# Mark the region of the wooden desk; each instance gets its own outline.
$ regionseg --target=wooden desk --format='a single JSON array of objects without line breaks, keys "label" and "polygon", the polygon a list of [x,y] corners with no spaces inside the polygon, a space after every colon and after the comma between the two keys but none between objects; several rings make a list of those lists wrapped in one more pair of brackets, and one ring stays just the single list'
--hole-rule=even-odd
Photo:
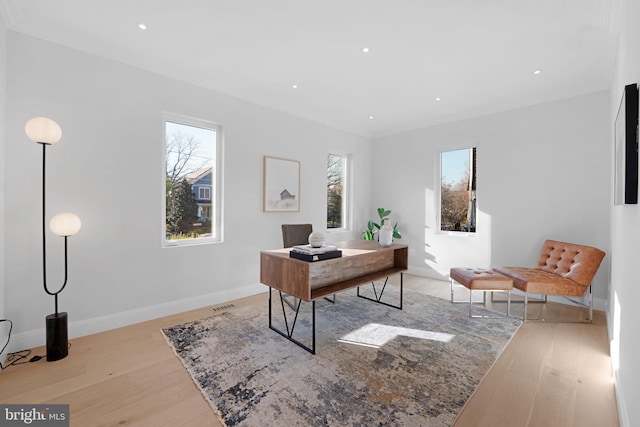
[{"label": "wooden desk", "polygon": [[308,302],[325,296],[400,272],[405,271],[408,267],[408,245],[394,243],[389,247],[381,247],[378,242],[361,240],[334,243],[336,247],[342,251],[342,257],[322,261],[310,262],[300,260],[289,257],[290,248],[267,251],[261,251],[260,268],[260,282],[266,285]]},{"label": "wooden desk", "polygon": [[[334,243],[336,247],[342,251],[342,257],[314,262],[309,262],[289,257],[290,248],[265,251],[260,252],[260,282],[269,286],[269,327],[276,332],[310,352],[315,354],[315,300],[351,288],[405,271],[408,267],[408,245],[394,243],[389,247],[381,247],[378,242],[361,240]],[[312,302],[312,343],[310,347],[292,337],[301,301]],[[272,326],[271,288],[280,291],[281,305],[287,331],[282,331]],[[295,317],[290,328],[283,302],[282,292],[299,298],[298,306],[295,310]],[[400,305],[391,307],[402,309],[402,277],[401,280]],[[380,301],[383,292],[376,300],[366,297],[362,297],[382,304],[389,305]]]}]

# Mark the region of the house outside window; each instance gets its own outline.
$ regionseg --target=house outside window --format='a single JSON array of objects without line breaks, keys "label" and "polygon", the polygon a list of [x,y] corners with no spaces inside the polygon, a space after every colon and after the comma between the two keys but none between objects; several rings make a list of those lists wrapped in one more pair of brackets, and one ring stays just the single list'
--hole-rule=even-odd
[{"label": "house outside window", "polygon": [[165,114],[165,143],[164,158],[165,164],[164,183],[163,238],[164,246],[170,246],[221,241],[222,237],[221,222],[221,126],[202,120],[171,114]]},{"label": "house outside window", "polygon": [[468,148],[441,152],[440,160],[440,231],[475,233],[477,224],[477,198],[476,194],[477,186],[477,147]]},{"label": "house outside window", "polygon": [[327,159],[327,229],[346,229],[348,226],[348,176],[347,172],[348,162],[348,156],[340,154],[329,153]]}]

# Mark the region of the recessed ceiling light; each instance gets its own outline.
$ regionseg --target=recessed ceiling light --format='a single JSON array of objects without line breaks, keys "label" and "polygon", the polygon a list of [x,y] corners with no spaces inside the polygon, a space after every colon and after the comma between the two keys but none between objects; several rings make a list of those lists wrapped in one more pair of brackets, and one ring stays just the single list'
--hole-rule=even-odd
[{"label": "recessed ceiling light", "polygon": [[535,70],[533,73],[534,75],[538,75],[541,74],[542,71],[538,69],[539,70]]},{"label": "recessed ceiling light", "polygon": [[145,25],[146,24],[141,23],[137,24],[137,25],[140,30],[146,30],[147,28],[147,26]]},{"label": "recessed ceiling light", "polygon": [[293,89],[297,89],[298,87],[298,85],[297,84],[293,84],[292,87]]},{"label": "recessed ceiling light", "polygon": [[372,120],[374,119],[374,116],[370,115],[372,116],[369,116],[369,119]]},{"label": "recessed ceiling light", "polygon": [[364,47],[362,50],[363,53],[367,53],[369,52],[369,48],[368,47]]},{"label": "recessed ceiling light", "polygon": [[435,99],[436,101],[440,101],[442,99],[440,97],[436,97]]}]

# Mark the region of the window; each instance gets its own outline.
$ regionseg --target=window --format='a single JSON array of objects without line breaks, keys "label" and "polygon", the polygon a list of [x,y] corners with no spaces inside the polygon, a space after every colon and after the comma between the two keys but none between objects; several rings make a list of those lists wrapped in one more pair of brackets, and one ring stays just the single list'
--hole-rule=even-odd
[{"label": "window", "polygon": [[477,149],[475,147],[464,149],[441,152],[440,177],[440,230],[474,233],[476,232],[477,202],[476,196],[477,174]]},{"label": "window", "polygon": [[347,156],[343,155],[329,153],[327,165],[327,229],[343,229],[347,228],[347,208],[348,204],[347,191]]},{"label": "window", "polygon": [[211,198],[211,188],[209,187],[199,187],[198,190],[199,190],[199,194],[198,198],[201,200],[210,200]]},{"label": "window", "polygon": [[166,114],[165,119],[165,146],[164,159],[165,163],[164,184],[164,203],[163,240],[165,246],[221,241],[221,152],[221,127],[213,123],[171,114]]}]

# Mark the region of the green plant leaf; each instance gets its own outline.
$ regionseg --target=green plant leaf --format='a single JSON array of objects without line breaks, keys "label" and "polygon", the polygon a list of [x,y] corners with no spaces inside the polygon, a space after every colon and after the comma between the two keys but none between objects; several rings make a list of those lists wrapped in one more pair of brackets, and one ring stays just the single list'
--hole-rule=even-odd
[{"label": "green plant leaf", "polygon": [[[392,211],[390,210],[386,210],[383,208],[377,208],[377,212],[380,219],[380,224],[373,222],[373,220],[369,220],[367,224],[367,230],[362,233],[362,238],[365,240],[375,240],[375,235],[381,228],[385,223]],[[393,228],[393,237],[399,239],[401,238],[401,234],[397,231],[397,222]]]},{"label": "green plant leaf", "polygon": [[393,230],[393,238],[397,238],[398,239],[402,238],[401,234],[400,233],[397,229],[397,221],[394,225]]},{"label": "green plant leaf", "polygon": [[391,214],[391,210],[386,210],[383,208],[378,208],[377,210],[378,214],[381,219],[382,220],[389,216]]}]

